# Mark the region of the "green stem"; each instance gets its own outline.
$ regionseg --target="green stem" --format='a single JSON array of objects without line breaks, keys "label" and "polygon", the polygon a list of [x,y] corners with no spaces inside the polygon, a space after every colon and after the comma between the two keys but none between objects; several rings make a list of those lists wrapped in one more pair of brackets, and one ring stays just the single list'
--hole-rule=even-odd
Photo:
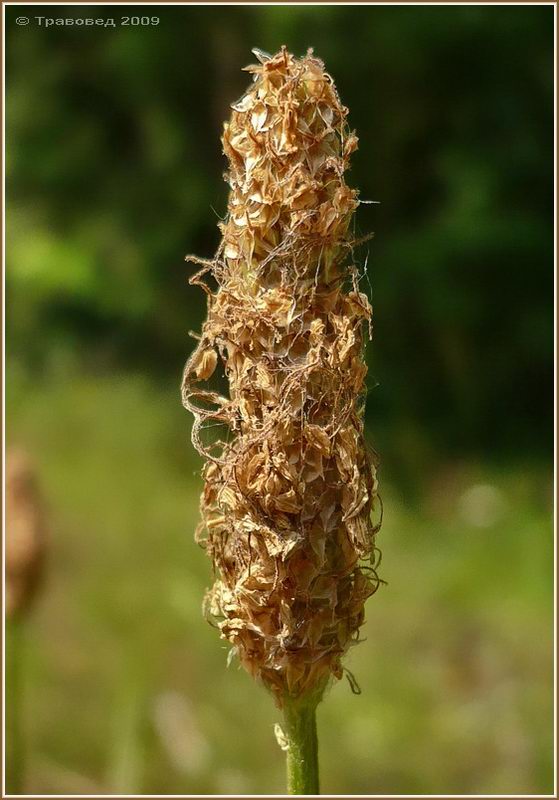
[{"label": "green stem", "polygon": [[6,644],[5,648],[6,670],[6,792],[12,794],[18,794],[22,793],[25,757],[22,724],[23,678],[23,622],[19,619],[6,620]]},{"label": "green stem", "polygon": [[301,700],[286,699],[284,705],[284,732],[287,742],[287,771],[288,793],[292,795],[319,795],[318,744],[316,721],[316,698]]}]

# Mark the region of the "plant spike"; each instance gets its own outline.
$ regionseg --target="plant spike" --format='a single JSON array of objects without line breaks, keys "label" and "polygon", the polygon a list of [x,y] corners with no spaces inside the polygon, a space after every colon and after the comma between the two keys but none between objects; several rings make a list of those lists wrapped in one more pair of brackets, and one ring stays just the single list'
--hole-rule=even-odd
[{"label": "plant spike", "polygon": [[[318,793],[314,712],[330,679],[343,677],[342,656],[357,641],[367,599],[380,584],[374,568],[374,533],[370,517],[377,490],[375,459],[368,452],[364,438],[362,412],[367,368],[363,360],[364,335],[371,330],[371,306],[359,288],[349,224],[359,203],[357,191],[348,187],[343,176],[357,143],[332,80],[311,50],[299,60],[282,47],[273,57],[255,50],[260,63],[247,67],[254,82],[233,108],[221,140],[230,165],[225,177],[230,187],[227,220],[219,225],[223,238],[213,260],[190,259],[204,266],[190,281],[203,284],[208,296],[208,315],[197,347],[185,367],[182,402],[194,415],[193,444],[206,459],[198,538],[214,564],[216,579],[206,598],[206,609],[242,665],[269,689],[284,712],[291,793]],[[214,294],[201,280],[209,271],[219,286]],[[219,389],[218,363],[222,366],[229,392]],[[214,388],[199,385],[213,377]],[[226,431],[222,438],[209,428]],[[211,443],[202,439],[214,433]]]}]

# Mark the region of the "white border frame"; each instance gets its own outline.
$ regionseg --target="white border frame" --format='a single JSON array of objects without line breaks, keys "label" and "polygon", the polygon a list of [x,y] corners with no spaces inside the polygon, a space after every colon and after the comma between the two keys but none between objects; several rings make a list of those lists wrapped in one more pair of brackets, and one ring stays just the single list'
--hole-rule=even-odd
[{"label": "white border frame", "polygon": [[[554,478],[554,636],[554,687],[553,691],[554,713],[554,789],[552,794],[427,794],[405,795],[400,794],[366,795],[322,795],[326,797],[354,798],[481,798],[557,798],[557,493],[558,489],[557,476],[557,276],[557,2],[551,2],[429,2],[340,2],[336,0],[321,2],[220,2],[158,2],[154,0],[127,0],[123,2],[66,2],[34,1],[28,2],[2,2],[2,9],[2,116],[3,120],[2,135],[3,142],[2,161],[2,198],[4,214],[2,224],[2,459],[2,475],[5,475],[5,332],[6,198],[5,171],[6,152],[5,75],[5,44],[6,28],[5,7],[52,6],[86,7],[153,6],[317,6],[336,5],[347,6],[477,6],[552,6],[554,10],[554,237]],[[195,798],[201,795],[177,794],[146,794],[142,795],[122,794],[59,794],[11,795],[5,793],[5,645],[2,650],[2,798],[139,798]],[[2,481],[2,607],[5,608],[5,482]],[[202,797],[251,797],[274,798],[287,796],[279,794],[259,794],[255,795],[206,795]],[[6,641],[5,616],[2,615],[2,643]]]}]

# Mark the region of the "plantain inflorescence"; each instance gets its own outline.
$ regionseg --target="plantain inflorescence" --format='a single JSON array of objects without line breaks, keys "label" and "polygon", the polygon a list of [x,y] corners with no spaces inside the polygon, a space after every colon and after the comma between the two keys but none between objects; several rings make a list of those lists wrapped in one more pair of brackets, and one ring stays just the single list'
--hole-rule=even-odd
[{"label": "plantain inflorescence", "polygon": [[[371,305],[359,288],[349,224],[359,203],[357,191],[347,186],[344,175],[357,142],[332,80],[311,50],[299,60],[284,48],[273,57],[256,52],[260,63],[246,68],[254,77],[250,88],[232,108],[230,121],[225,123],[222,144],[230,165],[225,177],[230,187],[227,218],[220,225],[222,240],[212,261],[188,257],[202,266],[191,282],[201,284],[208,295],[208,313],[198,344],[185,367],[182,402],[194,414],[193,443],[206,460],[198,535],[214,565],[215,583],[206,598],[206,610],[245,668],[272,691],[280,707],[289,699],[321,694],[330,677],[342,677],[342,656],[358,638],[366,600],[378,587],[371,513],[377,500],[376,456],[365,447],[362,416],[365,384],[364,340],[371,330]],[[212,291],[202,278],[211,274],[218,287]],[[207,443],[204,431],[224,430]]]}]

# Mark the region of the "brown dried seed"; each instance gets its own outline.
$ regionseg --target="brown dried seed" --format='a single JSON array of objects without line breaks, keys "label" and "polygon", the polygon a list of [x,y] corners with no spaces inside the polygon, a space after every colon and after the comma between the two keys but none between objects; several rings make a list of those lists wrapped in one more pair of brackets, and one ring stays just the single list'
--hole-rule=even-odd
[{"label": "brown dried seed", "polygon": [[211,376],[215,370],[217,363],[217,352],[212,348],[201,351],[198,357],[193,364],[193,369],[196,375],[199,380],[206,380],[211,377]]}]

